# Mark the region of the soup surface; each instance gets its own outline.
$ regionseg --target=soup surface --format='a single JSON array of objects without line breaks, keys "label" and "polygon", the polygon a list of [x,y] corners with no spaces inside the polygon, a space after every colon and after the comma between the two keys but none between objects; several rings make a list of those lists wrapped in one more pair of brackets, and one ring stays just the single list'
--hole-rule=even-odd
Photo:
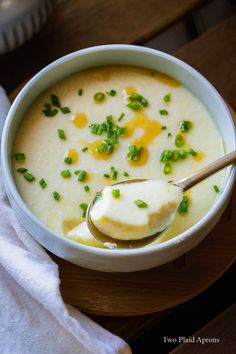
[{"label": "soup surface", "polygon": [[[139,68],[117,66],[96,68],[78,73],[58,83],[43,93],[32,105],[23,119],[17,135],[14,148],[13,165],[17,187],[26,203],[36,216],[49,227],[65,237],[93,246],[99,246],[98,242],[86,230],[80,234],[72,232],[84,219],[87,206],[97,193],[107,185],[129,178],[148,178],[166,181],[177,181],[184,177],[188,176],[223,154],[222,139],[208,111],[199,100],[176,80],[161,73]],[[179,207],[174,223],[156,242],[162,242],[175,236],[189,228],[205,215],[214,202],[221,189],[223,173],[221,172],[206,180],[185,193],[184,198]],[[131,223],[135,223],[130,214]]]}]

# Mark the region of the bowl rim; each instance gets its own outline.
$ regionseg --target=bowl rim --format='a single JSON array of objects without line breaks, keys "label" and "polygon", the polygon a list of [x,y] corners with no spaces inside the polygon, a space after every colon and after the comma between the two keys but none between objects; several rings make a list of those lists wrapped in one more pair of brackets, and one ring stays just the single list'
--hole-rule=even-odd
[{"label": "bowl rim", "polygon": [[232,133],[236,142],[236,132],[234,122],[227,106],[223,99],[213,85],[201,74],[195,69],[181,60],[167,53],[154,49],[135,45],[123,44],[111,44],[95,46],[76,51],[63,56],[49,64],[38,72],[20,91],[14,101],[8,113],[3,129],[1,147],[1,160],[2,172],[4,176],[4,183],[6,188],[9,192],[20,209],[50,237],[54,237],[64,245],[86,253],[94,254],[106,257],[126,257],[127,255],[130,257],[140,255],[156,253],[163,250],[172,248],[177,244],[191,238],[198,229],[207,225],[210,220],[220,211],[221,207],[227,200],[231,193],[236,175],[236,166],[230,166],[228,176],[222,192],[208,212],[196,223],[191,227],[180,234],[162,243],[153,244],[146,247],[131,249],[108,249],[95,247],[76,242],[67,238],[52,230],[37,217],[26,204],[20,194],[14,181],[14,178],[10,171],[10,165],[8,162],[8,139],[10,132],[12,123],[16,109],[25,95],[37,81],[38,79],[47,74],[50,70],[64,62],[83,55],[110,50],[114,51],[127,50],[135,52],[140,52],[157,56],[176,64],[185,70],[192,73],[197,80],[206,85],[214,98],[219,101],[224,111],[224,117],[227,117],[232,127]]}]

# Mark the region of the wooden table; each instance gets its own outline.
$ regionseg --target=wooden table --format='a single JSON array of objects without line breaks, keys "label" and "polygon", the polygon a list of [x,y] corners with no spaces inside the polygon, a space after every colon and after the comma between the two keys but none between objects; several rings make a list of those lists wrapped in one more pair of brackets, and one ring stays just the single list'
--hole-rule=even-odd
[{"label": "wooden table", "polygon": [[[139,43],[149,38],[183,16],[203,2],[198,0],[178,0],[178,7],[175,1],[147,0],[138,2],[134,0],[121,0],[115,3],[109,0],[99,0],[99,8],[96,0],[79,1],[69,0],[64,3],[60,4],[47,24],[35,38],[15,51],[0,57],[0,83],[9,91],[31,76],[39,69],[54,59],[71,51],[91,45],[109,43]],[[206,76],[216,87],[235,110],[236,107],[236,15],[234,15],[177,52],[176,56],[192,65]],[[130,341],[135,338],[143,331],[167,316],[167,311],[154,314],[127,318],[92,316],[97,322],[113,332]]]}]

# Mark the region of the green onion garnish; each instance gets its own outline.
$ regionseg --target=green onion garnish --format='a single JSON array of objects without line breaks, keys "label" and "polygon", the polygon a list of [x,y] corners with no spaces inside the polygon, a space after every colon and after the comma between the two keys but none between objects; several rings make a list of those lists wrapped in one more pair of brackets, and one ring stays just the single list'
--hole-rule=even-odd
[{"label": "green onion garnish", "polygon": [[23,175],[24,178],[29,182],[31,182],[35,180],[35,178],[31,173],[27,172],[26,171]]},{"label": "green onion garnish", "polygon": [[137,161],[141,158],[141,154],[144,150],[144,147],[141,146],[131,145],[128,147],[129,151],[127,154],[128,161],[129,160]]},{"label": "green onion garnish", "polygon": [[163,98],[164,102],[170,102],[171,100],[171,93],[166,94]]},{"label": "green onion garnish", "polygon": [[93,97],[95,101],[100,103],[101,102],[105,99],[105,94],[101,92],[97,92]]},{"label": "green onion garnish", "polygon": [[124,171],[123,176],[128,177],[129,177],[129,173],[126,171]]},{"label": "green onion garnish", "polygon": [[87,172],[84,170],[78,170],[74,172],[77,176],[78,181],[82,182],[86,178]]},{"label": "green onion garnish", "polygon": [[120,190],[118,189],[114,189],[113,188],[112,193],[113,198],[117,199],[120,198]]},{"label": "green onion garnish", "polygon": [[189,202],[189,198],[185,195],[184,195],[182,200],[178,208],[178,212],[181,214],[189,212],[188,211]]},{"label": "green onion garnish", "polygon": [[121,113],[120,118],[119,116],[118,121],[121,121],[125,115],[125,113]]},{"label": "green onion garnish", "polygon": [[213,188],[216,193],[219,193],[220,191],[219,187],[216,185],[214,185]]},{"label": "green onion garnish", "polygon": [[133,202],[140,208],[147,208],[148,206],[149,205],[142,200],[140,199],[136,200]]},{"label": "green onion garnish", "polygon": [[58,109],[56,108],[52,108],[52,105],[49,103],[45,103],[44,106],[43,112],[45,116],[49,117],[53,117],[58,113]]},{"label": "green onion garnish", "polygon": [[15,153],[15,160],[18,161],[23,161],[27,158],[26,157],[24,153]]},{"label": "green onion garnish", "polygon": [[80,88],[78,91],[78,95],[81,96],[83,95],[83,90]]},{"label": "green onion garnish", "polygon": [[84,188],[85,192],[89,192],[90,190],[89,186],[88,185],[84,186]]},{"label": "green onion garnish", "polygon": [[163,130],[166,130],[168,128],[165,126],[161,126],[162,131]]},{"label": "green onion garnish", "polygon": [[163,168],[163,170],[164,174],[168,175],[169,174],[172,172],[172,168],[170,163],[169,162],[165,163],[165,164]]},{"label": "green onion garnish", "polygon": [[110,178],[110,175],[108,174],[104,174],[103,176],[108,179]]},{"label": "green onion garnish", "polygon": [[112,89],[113,90],[111,90],[108,92],[105,93],[108,95],[114,97],[115,96],[117,92],[116,91]]},{"label": "green onion garnish", "polygon": [[179,134],[177,134],[175,138],[175,146],[178,147],[178,148],[183,146],[184,144],[184,138]]},{"label": "green onion garnish", "polygon": [[[136,102],[140,104],[141,108],[143,105],[143,107],[147,107],[148,106],[148,102],[146,98],[143,97],[143,96],[136,92],[132,93],[129,97],[129,98],[132,102]],[[128,107],[133,109],[135,108],[133,108],[128,105]]]},{"label": "green onion garnish", "polygon": [[197,156],[198,153],[192,148],[190,148],[188,152],[188,154],[193,156],[193,157]]},{"label": "green onion garnish", "polygon": [[130,108],[131,108],[131,109],[136,111],[142,108],[142,104],[138,101],[133,101],[135,102],[131,102],[126,106]]},{"label": "green onion garnish", "polygon": [[72,158],[69,157],[65,157],[64,159],[64,163],[65,163],[70,165],[72,162]]},{"label": "green onion garnish", "polygon": [[71,111],[69,107],[63,107],[60,109],[63,114],[67,114],[72,112]]},{"label": "green onion garnish", "polygon": [[180,130],[185,133],[189,131],[192,127],[192,122],[190,121],[182,121],[180,124]]},{"label": "green onion garnish", "polygon": [[44,189],[47,185],[46,181],[42,178],[41,178],[39,182],[40,186]]},{"label": "green onion garnish", "polygon": [[53,194],[54,199],[57,201],[59,201],[61,198],[60,194],[58,192],[54,191]]},{"label": "green onion garnish", "polygon": [[18,168],[16,171],[19,173],[23,174],[28,171],[26,168]]},{"label": "green onion garnish", "polygon": [[63,178],[67,178],[71,177],[71,173],[68,169],[66,170],[61,171],[61,173],[60,173]]},{"label": "green onion garnish", "polygon": [[51,101],[53,105],[54,106],[60,108],[61,108],[61,104],[58,96],[57,96],[53,94],[51,96]]},{"label": "green onion garnish", "polygon": [[88,209],[88,204],[86,203],[82,203],[79,205],[83,212],[84,213],[82,214],[84,219],[86,217],[87,207]]},{"label": "green onion garnish", "polygon": [[113,165],[111,168],[111,176],[112,180],[116,180],[118,176],[118,172]]},{"label": "green onion garnish", "polygon": [[162,110],[159,110],[160,115],[168,115],[168,111],[164,109],[160,109]]},{"label": "green onion garnish", "polygon": [[83,147],[85,148],[81,148],[83,149],[80,151],[85,152],[88,150],[88,147]]},{"label": "green onion garnish", "polygon": [[66,140],[66,136],[64,130],[60,129],[57,130],[59,138],[63,140]]}]

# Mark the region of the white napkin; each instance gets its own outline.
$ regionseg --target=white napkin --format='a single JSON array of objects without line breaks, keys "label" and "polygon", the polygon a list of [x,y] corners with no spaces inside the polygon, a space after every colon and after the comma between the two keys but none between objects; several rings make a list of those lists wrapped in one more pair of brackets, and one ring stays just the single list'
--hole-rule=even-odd
[{"label": "white napkin", "polygon": [[[0,221],[0,354],[115,354],[130,354],[131,350],[123,340],[104,329],[74,308],[64,303],[61,296],[59,288],[60,281],[57,266],[50,258],[41,246],[36,242],[31,237],[18,222],[8,202],[0,175],[0,208],[1,212]],[[10,104],[2,88],[0,86],[0,127],[1,131]]]}]

